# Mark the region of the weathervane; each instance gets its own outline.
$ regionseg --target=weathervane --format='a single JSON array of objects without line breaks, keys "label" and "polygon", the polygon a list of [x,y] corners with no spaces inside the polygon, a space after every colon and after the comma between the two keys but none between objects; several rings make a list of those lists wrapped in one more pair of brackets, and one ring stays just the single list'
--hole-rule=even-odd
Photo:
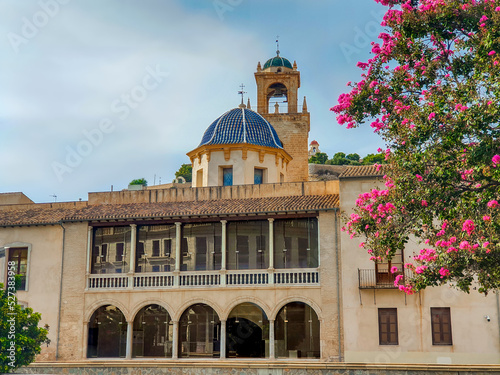
[{"label": "weathervane", "polygon": [[244,95],[246,92],[244,91],[244,87],[245,87],[243,83],[240,86],[241,90],[239,91],[238,92],[239,95],[241,95],[241,103],[243,106],[244,102]]},{"label": "weathervane", "polygon": [[277,49],[276,53],[277,51],[277,55],[278,57],[280,52],[279,49],[279,35],[277,35],[276,38],[277,38],[276,41],[277,47]]}]

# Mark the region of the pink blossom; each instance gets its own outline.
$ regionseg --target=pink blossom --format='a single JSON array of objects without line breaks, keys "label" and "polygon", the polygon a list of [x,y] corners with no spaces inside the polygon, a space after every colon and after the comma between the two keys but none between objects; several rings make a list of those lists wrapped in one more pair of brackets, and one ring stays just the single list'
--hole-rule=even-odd
[{"label": "pink blossom", "polygon": [[461,242],[459,246],[460,249],[468,249],[470,247],[469,242],[464,240],[464,241]]},{"label": "pink blossom", "polygon": [[495,54],[497,52],[493,50],[489,52],[488,55],[491,56]]},{"label": "pink blossom", "polygon": [[399,272],[398,267],[394,266],[392,267],[391,268],[390,272],[393,273],[393,274],[398,272],[398,270]]},{"label": "pink blossom", "polygon": [[484,220],[482,221],[487,221],[491,220],[491,217],[487,215],[484,215],[482,219]]},{"label": "pink blossom", "polygon": [[471,235],[475,228],[474,222],[472,220],[468,219],[463,223],[463,226],[462,231],[466,231],[468,235]]},{"label": "pink blossom", "polygon": [[492,161],[495,167],[496,167],[497,164],[500,164],[500,155],[497,154],[492,157]]},{"label": "pink blossom", "polygon": [[447,269],[443,267],[441,267],[440,271],[439,269],[440,276],[441,274],[440,278],[442,278],[446,277],[450,275],[450,271]]},{"label": "pink blossom", "polygon": [[421,175],[417,174],[415,175],[418,181],[422,181],[423,179],[423,177]]},{"label": "pink blossom", "polygon": [[423,200],[422,199],[421,204],[423,207],[427,207],[428,206],[428,202],[425,200]]},{"label": "pink blossom", "polygon": [[403,278],[404,276],[401,274],[400,274],[396,276],[394,281],[394,285],[397,287],[399,283]]},{"label": "pink blossom", "polygon": [[482,246],[483,248],[487,248],[490,243],[490,242],[487,241],[483,243]]},{"label": "pink blossom", "polygon": [[498,201],[494,200],[492,200],[488,202],[487,205],[490,208],[494,208],[498,206]]},{"label": "pink blossom", "polygon": [[433,120],[431,119],[435,118],[436,114],[437,113],[433,112],[429,114],[428,119],[429,120]]},{"label": "pink blossom", "polygon": [[424,272],[428,267],[429,266],[424,265],[420,265],[422,266],[417,266],[415,270],[415,273],[420,274]]}]

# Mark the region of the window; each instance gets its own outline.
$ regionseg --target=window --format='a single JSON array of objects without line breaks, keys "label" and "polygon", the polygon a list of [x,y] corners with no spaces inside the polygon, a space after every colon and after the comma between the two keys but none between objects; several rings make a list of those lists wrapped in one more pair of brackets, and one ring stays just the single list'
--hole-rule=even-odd
[{"label": "window", "polygon": [[223,186],[232,186],[233,184],[233,168],[231,167],[229,168],[224,168],[222,169],[223,173]]},{"label": "window", "polygon": [[431,308],[431,317],[432,339],[432,345],[452,345],[451,318],[450,308],[446,307],[442,308]]},{"label": "window", "polygon": [[182,256],[180,264],[181,271],[199,271],[220,269],[221,265],[221,243],[222,225],[219,221],[212,223],[191,223],[183,225],[182,230],[181,248]]},{"label": "window", "polygon": [[9,270],[13,270],[16,275],[20,275],[21,282],[20,286],[18,290],[22,290],[22,291],[26,290],[26,283],[28,260],[28,250],[27,246],[22,248],[9,248],[8,255],[9,253],[8,260]]},{"label": "window", "polygon": [[294,268],[314,268],[318,267],[318,223],[317,218],[309,218],[285,219],[276,219],[274,222],[274,260],[275,268],[279,269]]},{"label": "window", "polygon": [[378,311],[379,337],[379,345],[398,345],[398,333],[397,312],[397,308],[379,308]]},{"label": "window", "polygon": [[138,226],[138,235],[136,249],[136,272],[168,272],[175,263],[175,245],[176,227],[172,224],[160,224],[158,225],[144,225]]},{"label": "window", "polygon": [[254,184],[260,184],[264,183],[264,170],[259,168],[255,168],[254,171]]},{"label": "window", "polygon": [[124,272],[125,273],[129,271],[129,266],[131,243],[131,226],[117,226],[115,227],[108,227],[94,228],[93,233],[93,239],[91,263],[91,273],[96,274],[108,274]]},{"label": "window", "polygon": [[[383,262],[379,262],[375,263],[376,275],[376,279],[377,285],[392,286],[394,285],[394,281],[397,275],[404,275],[403,270],[403,250],[398,250],[394,255],[391,260],[387,260]],[[398,271],[394,273],[390,272],[393,267],[397,267]]]},{"label": "window", "polygon": [[269,246],[268,242],[269,234],[269,222],[266,220],[256,220],[254,221],[236,221],[227,223],[227,269],[233,270],[236,269],[266,269],[269,265]]}]

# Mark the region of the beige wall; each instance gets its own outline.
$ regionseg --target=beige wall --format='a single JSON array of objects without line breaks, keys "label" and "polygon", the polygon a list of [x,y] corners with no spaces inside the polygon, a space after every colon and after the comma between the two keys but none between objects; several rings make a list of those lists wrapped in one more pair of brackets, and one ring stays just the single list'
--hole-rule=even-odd
[{"label": "beige wall", "polygon": [[[50,325],[48,338],[52,341],[50,346],[42,345],[42,351],[37,360],[55,360],[57,337],[61,264],[63,229],[58,225],[50,226],[15,227],[7,228],[0,228],[0,247],[29,247],[27,291],[17,291],[17,297],[19,302],[24,304],[42,315],[40,326]],[[5,283],[5,258],[2,258],[0,264],[2,268],[2,282]]]},{"label": "beige wall", "polygon": [[[365,250],[359,248],[359,243],[363,240],[358,238],[351,240],[346,233],[342,232],[341,236],[343,265],[342,284],[342,294],[344,313],[345,360],[349,362],[436,363],[464,364],[469,363],[500,363],[500,354],[497,298],[492,294],[486,297],[473,290],[470,295],[445,286],[430,288],[409,297],[396,289],[384,290],[359,290],[357,269],[373,269],[374,266]],[[452,327],[452,346],[432,346],[430,315],[430,307],[450,307]],[[378,328],[378,308],[397,308],[398,318],[399,346],[379,345]],[[340,184],[341,210],[349,214],[357,196],[375,186],[375,180],[343,179]],[[410,261],[409,257],[420,248],[414,243],[410,243],[405,253],[405,261]],[[490,321],[485,320],[485,316],[490,316]]]}]

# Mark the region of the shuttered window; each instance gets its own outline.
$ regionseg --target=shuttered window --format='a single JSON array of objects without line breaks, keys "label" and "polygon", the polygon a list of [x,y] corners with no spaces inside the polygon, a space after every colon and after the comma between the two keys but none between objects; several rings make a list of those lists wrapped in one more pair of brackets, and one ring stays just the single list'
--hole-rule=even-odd
[{"label": "shuttered window", "polygon": [[397,308],[379,308],[378,311],[379,333],[379,345],[398,345],[398,333],[397,312]]},{"label": "shuttered window", "polygon": [[440,308],[431,308],[431,316],[432,338],[432,345],[452,345],[451,318],[450,308],[446,307]]}]

